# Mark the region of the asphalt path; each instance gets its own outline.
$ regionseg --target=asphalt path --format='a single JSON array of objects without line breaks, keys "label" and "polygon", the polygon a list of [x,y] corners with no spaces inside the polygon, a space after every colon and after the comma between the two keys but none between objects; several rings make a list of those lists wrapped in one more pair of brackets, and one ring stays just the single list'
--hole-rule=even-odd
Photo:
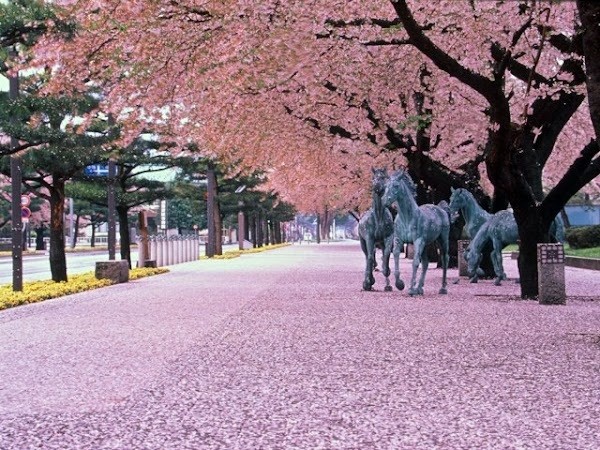
[{"label": "asphalt path", "polygon": [[[96,261],[108,261],[108,253],[106,249],[103,251],[77,252],[66,254],[67,266],[67,274],[73,274],[94,271]],[[25,255],[23,259],[23,281],[34,281],[51,279],[49,256],[46,254],[36,254],[34,255]],[[2,257],[0,260],[0,284],[5,284],[12,283],[13,276],[12,274],[13,266],[11,257]],[[137,261],[137,251],[132,251],[132,261]]]},{"label": "asphalt path", "polygon": [[[423,297],[409,297],[405,291],[383,292],[383,276],[377,272],[374,292],[361,291],[364,261],[357,243],[297,245],[229,260],[204,260],[172,266],[169,273],[0,312],[0,449],[5,450],[44,449],[76,450],[263,449],[573,449],[600,449],[600,382],[600,278],[597,272],[566,268],[567,305],[549,306],[519,299],[516,264],[507,257],[504,262],[509,279],[500,287],[487,280],[472,285],[450,270],[449,295],[439,295],[440,269],[430,268]],[[411,261],[402,259],[402,272],[405,280]]]}]

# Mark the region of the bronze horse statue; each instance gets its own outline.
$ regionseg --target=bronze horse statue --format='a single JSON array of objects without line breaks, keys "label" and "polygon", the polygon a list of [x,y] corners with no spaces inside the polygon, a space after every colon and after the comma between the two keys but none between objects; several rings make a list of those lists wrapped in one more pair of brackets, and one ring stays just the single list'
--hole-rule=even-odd
[{"label": "bronze horse statue", "polygon": [[[404,243],[413,243],[414,249],[414,255],[412,265],[412,272],[411,285],[408,291],[409,295],[423,295],[423,287],[429,261],[426,248],[428,244],[438,241],[441,251],[443,274],[440,294],[447,294],[447,269],[449,257],[450,210],[434,204],[426,204],[419,206],[416,201],[416,186],[406,170],[402,169],[392,174],[387,184],[383,198],[383,202],[387,207],[397,202],[398,212],[394,221],[394,255],[396,286],[401,291],[404,287],[404,282],[400,279],[399,268],[399,254]],[[416,277],[419,265],[422,265],[420,280],[416,286]]]},{"label": "bronze horse statue", "polygon": [[[472,283],[477,283],[479,276],[479,265],[481,261],[483,248],[487,242],[491,241],[493,249],[490,255],[496,276],[494,284],[498,285],[507,278],[503,268],[502,255],[502,249],[508,245],[517,243],[519,238],[518,229],[513,213],[508,210],[502,210],[494,214],[488,213],[478,204],[472,193],[462,188],[457,189],[451,189],[451,194],[449,207],[452,214],[461,212],[465,220],[465,228],[467,236],[472,240],[464,254],[467,264]],[[559,242],[565,242],[564,222],[558,215],[551,225],[550,233],[553,238]]]},{"label": "bronze horse statue", "polygon": [[382,261],[382,272],[385,277],[386,282],[385,291],[392,291],[389,279],[390,272],[389,261],[392,250],[394,225],[392,214],[382,203],[382,197],[388,177],[386,169],[372,169],[372,206],[360,219],[358,228],[361,247],[366,259],[366,265],[363,286],[363,290],[370,291],[375,282],[373,274],[376,264],[375,258],[376,254],[376,248],[380,248],[383,252]]}]

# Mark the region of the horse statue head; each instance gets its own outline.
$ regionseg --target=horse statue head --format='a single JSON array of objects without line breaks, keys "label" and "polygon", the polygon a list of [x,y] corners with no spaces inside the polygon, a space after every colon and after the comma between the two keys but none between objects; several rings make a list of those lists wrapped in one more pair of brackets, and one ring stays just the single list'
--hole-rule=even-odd
[{"label": "horse statue head", "polygon": [[450,214],[451,222],[454,223],[459,217],[459,211],[463,208],[467,206],[468,202],[466,197],[469,193],[466,189],[460,188],[454,189],[456,188],[451,187],[451,193],[449,205]]},{"label": "horse statue head", "polygon": [[383,201],[386,206],[391,206],[399,197],[404,195],[416,199],[416,185],[408,173],[405,169],[399,169],[390,175],[383,197]]},{"label": "horse statue head", "polygon": [[480,252],[474,251],[469,247],[464,251],[463,256],[467,263],[467,273],[472,277],[478,274],[479,267],[482,256]]},{"label": "horse statue head", "polygon": [[388,176],[386,168],[372,168],[372,187],[373,193],[380,197],[382,196],[385,190],[386,185],[388,181]]},{"label": "horse statue head", "polygon": [[462,188],[456,188],[458,189],[451,188],[451,193],[449,207],[453,215],[457,213],[459,210],[467,205],[467,200],[466,196],[469,194],[467,190]]}]

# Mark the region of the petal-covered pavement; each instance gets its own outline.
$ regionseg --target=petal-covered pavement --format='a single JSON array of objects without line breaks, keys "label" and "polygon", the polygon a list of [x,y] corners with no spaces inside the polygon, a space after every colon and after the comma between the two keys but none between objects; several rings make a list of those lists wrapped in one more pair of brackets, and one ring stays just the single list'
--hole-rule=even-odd
[{"label": "petal-covered pavement", "polygon": [[[403,291],[383,292],[383,276],[377,272],[376,292],[362,292],[363,258],[357,243],[328,243],[292,246],[230,260],[201,261],[174,266],[168,274],[0,312],[0,449],[469,449],[600,449],[600,273],[578,269],[566,269],[568,303],[564,306],[541,306],[535,302],[518,300],[515,261],[504,258],[509,280],[499,287],[490,282],[449,284],[449,296],[438,295],[442,270],[430,268],[423,297],[411,298]],[[410,262],[402,258],[402,272],[406,282]],[[457,270],[450,270],[450,282],[457,280]]]}]

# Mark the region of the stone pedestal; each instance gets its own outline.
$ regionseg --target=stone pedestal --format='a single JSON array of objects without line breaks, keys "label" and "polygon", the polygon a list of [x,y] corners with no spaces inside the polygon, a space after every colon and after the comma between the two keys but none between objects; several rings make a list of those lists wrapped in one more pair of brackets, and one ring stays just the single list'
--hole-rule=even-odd
[{"label": "stone pedestal", "polygon": [[469,276],[468,270],[468,266],[467,262],[464,257],[464,253],[468,246],[471,240],[458,240],[458,256],[457,254],[458,264],[459,276]]},{"label": "stone pedestal", "polygon": [[157,268],[157,264],[156,260],[146,260],[144,266],[144,267],[151,268]]},{"label": "stone pedestal", "polygon": [[106,261],[96,262],[95,275],[97,279],[110,279],[114,283],[123,283],[129,281],[129,266],[127,260],[120,260],[118,261]]},{"label": "stone pedestal", "polygon": [[248,249],[252,249],[253,247],[253,243],[247,240],[243,240],[245,241],[240,242],[240,249],[244,250]]},{"label": "stone pedestal", "polygon": [[544,243],[537,246],[539,304],[566,304],[565,278],[565,258],[563,245],[559,243]]}]

